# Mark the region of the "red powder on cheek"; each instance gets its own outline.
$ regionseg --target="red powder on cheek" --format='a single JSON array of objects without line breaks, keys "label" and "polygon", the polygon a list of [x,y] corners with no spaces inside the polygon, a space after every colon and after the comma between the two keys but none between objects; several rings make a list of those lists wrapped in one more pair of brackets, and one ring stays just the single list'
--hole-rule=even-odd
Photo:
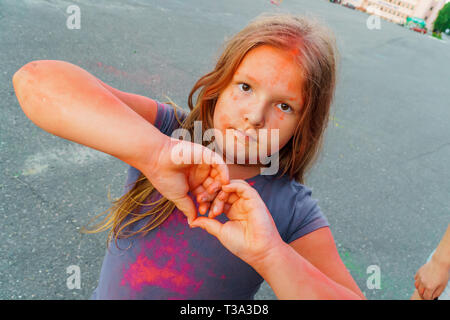
[{"label": "red powder on cheek", "polygon": [[223,114],[219,116],[220,126],[220,127],[224,128],[228,128],[230,123],[230,119],[228,115],[224,114]]},{"label": "red powder on cheek", "polygon": [[284,120],[286,113],[280,109],[282,107],[277,106],[273,108],[277,109],[276,110],[275,112],[276,118],[272,117],[273,121],[271,121],[271,127],[280,127],[278,126],[282,123],[280,121]]}]

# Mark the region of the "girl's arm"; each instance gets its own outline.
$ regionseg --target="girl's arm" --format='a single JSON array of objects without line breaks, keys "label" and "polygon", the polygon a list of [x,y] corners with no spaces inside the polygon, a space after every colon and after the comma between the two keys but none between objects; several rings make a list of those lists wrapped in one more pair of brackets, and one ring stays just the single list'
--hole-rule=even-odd
[{"label": "girl's arm", "polygon": [[[249,185],[245,180],[235,179],[230,180],[230,184],[222,186],[222,190],[217,196],[221,203],[215,202],[212,207],[219,206],[219,212],[224,212],[229,220],[223,223],[213,218],[221,214],[216,213],[206,217],[199,217],[194,220],[190,227],[201,227],[214,236],[231,252],[253,267],[269,284],[279,299],[366,299],[341,262],[332,237],[328,227],[320,228],[287,244],[281,237],[270,212],[256,190]],[[303,249],[309,249],[310,253]]]},{"label": "girl's arm", "polygon": [[[364,295],[358,287],[340,259],[334,244],[329,228],[321,228],[307,235],[300,238],[289,244],[283,242],[275,249],[270,251],[265,258],[253,265],[255,269],[269,284],[278,298],[279,299],[340,299],[366,299]],[[313,251],[308,254],[308,250]]]},{"label": "girl's arm", "polygon": [[[161,194],[176,205],[191,221],[196,217],[196,208],[188,192],[195,189],[209,179],[213,168],[220,172],[221,183],[228,183],[228,169],[220,156],[206,147],[195,148],[189,163],[175,163],[171,157],[175,150],[187,154],[192,151],[194,143],[171,138],[162,133],[148,121],[133,110],[101,84],[97,79],[81,68],[63,61],[43,60],[29,63],[16,72],[13,78],[13,84],[19,103],[27,117],[44,130],[55,135],[112,155],[141,171]],[[200,163],[192,161],[192,159],[201,159]]]},{"label": "girl's arm", "polygon": [[121,91],[117,89],[112,87],[100,80],[101,79],[95,78],[99,83],[111,93],[132,109],[142,117],[152,124],[154,124],[156,119],[157,113],[157,105],[156,101],[150,98],[136,94]]},{"label": "girl's arm", "polygon": [[57,136],[109,154],[135,167],[144,162],[151,162],[149,157],[156,156],[163,143],[167,138],[147,120],[154,120],[156,112],[156,105],[152,111],[145,113],[142,103],[138,106],[147,119],[141,116],[103,86],[99,80],[83,69],[67,62],[54,60],[41,60],[31,62],[19,69],[13,76],[13,84],[19,104],[26,115],[31,121],[44,130]]}]

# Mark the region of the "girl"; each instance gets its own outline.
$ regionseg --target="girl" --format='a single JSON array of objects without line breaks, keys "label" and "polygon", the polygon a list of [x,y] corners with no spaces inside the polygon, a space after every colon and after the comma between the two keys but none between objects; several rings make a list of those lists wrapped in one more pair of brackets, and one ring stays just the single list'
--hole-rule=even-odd
[{"label": "girl", "polygon": [[[330,31],[313,19],[289,14],[262,14],[227,41],[214,70],[199,79],[190,93],[188,101],[190,113],[185,113],[172,102],[165,103],[116,90],[74,65],[59,61],[40,61],[29,63],[18,71],[13,79],[18,100],[27,116],[44,130],[115,156],[130,165],[124,195],[115,202],[108,215],[94,228],[84,232],[97,232],[109,229],[108,248],[102,267],[98,286],[92,295],[92,299],[252,299],[265,278],[279,299],[365,299],[363,295],[340,259],[327,221],[307,187],[303,185],[305,174],[312,166],[321,146],[335,89],[336,53],[335,41]],[[205,146],[210,142],[202,140],[200,148],[195,148],[190,163],[175,164],[172,157],[175,149],[190,150],[198,144],[169,137],[176,128],[186,129],[193,137],[195,121],[201,121],[203,133],[210,128],[221,134],[214,141],[215,153]],[[258,134],[265,128],[269,134],[278,133],[278,149],[270,155],[278,155],[279,165],[276,175],[267,175],[260,158],[255,164],[249,162],[250,140],[265,150],[273,151],[269,142],[265,143]],[[233,134],[232,145],[220,137],[229,137],[229,131]],[[236,147],[236,157],[229,157],[230,148]],[[77,92],[77,99],[72,99],[66,91]],[[193,105],[193,94],[201,88],[196,101]],[[245,158],[245,163],[235,163],[238,157]],[[191,161],[200,156],[201,163]]]}]

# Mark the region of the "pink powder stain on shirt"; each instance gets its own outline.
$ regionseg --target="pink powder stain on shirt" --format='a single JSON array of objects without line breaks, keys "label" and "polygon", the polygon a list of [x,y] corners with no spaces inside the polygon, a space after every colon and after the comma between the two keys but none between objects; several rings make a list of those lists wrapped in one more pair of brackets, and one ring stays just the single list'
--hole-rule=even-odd
[{"label": "pink powder stain on shirt", "polygon": [[[167,289],[177,294],[166,299],[171,300],[185,299],[196,294],[205,280],[197,280],[194,273],[194,268],[187,260],[189,256],[201,261],[205,265],[210,263],[211,259],[202,256],[195,252],[189,251],[189,246],[188,241],[184,240],[180,235],[184,235],[186,231],[190,231],[184,214],[176,208],[173,213],[161,224],[155,236],[155,238],[144,243],[139,254],[134,262],[124,269],[121,285],[129,285],[132,290],[136,292],[141,291],[144,286],[151,285]],[[207,276],[214,277],[220,277],[210,269],[206,269]],[[198,210],[198,204],[193,196],[191,196]],[[225,279],[226,277],[223,273],[219,279]]]},{"label": "pink powder stain on shirt", "polygon": [[[199,256],[195,253],[189,251],[188,241],[167,234],[167,230],[173,230],[181,224],[186,225],[185,215],[176,208],[169,217],[161,226],[154,239],[145,243],[135,261],[125,270],[121,281],[121,285],[129,285],[132,290],[137,291],[141,291],[144,285],[152,285],[167,289],[181,295],[194,294],[199,290],[204,280],[199,281],[195,279],[193,267],[187,261],[188,256]],[[167,260],[163,265],[158,265]],[[148,252],[151,256],[149,259]],[[176,297],[171,297],[177,299]]]}]

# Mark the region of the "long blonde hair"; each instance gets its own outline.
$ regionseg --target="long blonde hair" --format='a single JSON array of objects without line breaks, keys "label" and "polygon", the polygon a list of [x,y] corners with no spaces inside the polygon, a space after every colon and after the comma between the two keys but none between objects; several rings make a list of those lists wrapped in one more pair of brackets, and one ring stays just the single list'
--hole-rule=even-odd
[{"label": "long blonde hair", "polygon": [[[189,113],[183,123],[177,118],[180,127],[188,130],[193,137],[194,121],[202,121],[202,133],[213,126],[213,117],[216,102],[221,92],[226,88],[246,54],[255,47],[262,45],[269,45],[295,53],[297,62],[303,70],[304,87],[302,93],[304,103],[301,116],[291,139],[279,152],[279,177],[288,174],[290,178],[304,184],[305,175],[312,167],[322,149],[324,133],[328,123],[330,107],[334,98],[338,53],[334,36],[330,29],[314,18],[286,13],[263,13],[251,21],[246,27],[226,41],[223,45],[214,70],[201,77],[195,84],[188,97]],[[141,173],[131,189],[119,198],[112,201],[113,206],[92,219],[97,219],[109,211],[102,221],[90,230],[83,228],[83,233],[94,233],[109,230],[107,245],[114,238],[117,244],[117,238],[127,238],[140,233],[145,234],[158,226],[166,220],[175,208],[175,204],[162,196],[153,202],[145,203],[145,200],[154,199],[159,193],[147,178]],[[129,232],[125,230],[130,225],[151,215],[148,223],[135,232]],[[135,210],[147,206],[151,207],[148,211],[135,213]],[[193,102],[193,94],[201,88],[194,106]],[[175,109],[180,107],[168,98],[167,103],[172,105]],[[209,141],[201,142],[206,146]]]}]

